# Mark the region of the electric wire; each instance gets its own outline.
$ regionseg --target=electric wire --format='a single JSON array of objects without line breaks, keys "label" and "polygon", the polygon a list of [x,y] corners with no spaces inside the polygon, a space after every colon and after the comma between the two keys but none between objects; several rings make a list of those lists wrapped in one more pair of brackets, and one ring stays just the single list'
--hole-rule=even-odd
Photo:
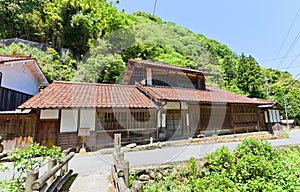
[{"label": "electric wire", "polygon": [[278,65],[277,64],[277,68],[283,64],[288,56],[292,51],[297,43],[297,42],[300,38],[300,32],[298,32],[298,33],[294,39],[292,43],[288,49]]},{"label": "electric wire", "polygon": [[292,29],[297,18],[300,11],[300,8],[299,8],[292,22],[286,35],[282,43],[278,52],[277,53],[276,58],[278,58],[280,53],[281,52],[284,45],[287,39],[287,38],[289,35],[291,31],[291,29]]}]

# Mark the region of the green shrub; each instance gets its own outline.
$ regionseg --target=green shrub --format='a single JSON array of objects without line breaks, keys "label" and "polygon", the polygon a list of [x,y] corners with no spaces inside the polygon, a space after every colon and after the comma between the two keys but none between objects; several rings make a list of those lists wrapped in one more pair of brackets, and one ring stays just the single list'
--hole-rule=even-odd
[{"label": "green shrub", "polygon": [[163,192],[167,191],[178,192],[219,192],[223,191],[238,192],[255,192],[260,191],[289,192],[300,191],[300,146],[289,147],[279,150],[272,147],[268,142],[251,139],[247,139],[238,145],[234,152],[232,152],[226,147],[222,147],[211,153],[205,156],[206,162],[203,168],[201,169],[194,158],[192,158],[183,166],[183,170],[177,172],[176,176],[167,175],[160,180],[147,183],[144,187],[144,192]]},{"label": "green shrub", "polygon": [[[20,149],[16,149],[15,152],[11,153],[9,156],[12,162],[13,168],[14,174],[13,172],[13,177],[9,180],[0,181],[0,192],[12,191],[16,191],[21,192],[25,190],[24,182],[26,178],[26,173],[27,173],[33,170],[38,169],[43,166],[48,159],[57,159],[57,161],[62,161],[63,154],[60,147],[53,146],[51,149],[47,149],[47,148],[36,143],[32,143],[28,148]],[[0,165],[0,171],[10,171],[7,167]]]}]

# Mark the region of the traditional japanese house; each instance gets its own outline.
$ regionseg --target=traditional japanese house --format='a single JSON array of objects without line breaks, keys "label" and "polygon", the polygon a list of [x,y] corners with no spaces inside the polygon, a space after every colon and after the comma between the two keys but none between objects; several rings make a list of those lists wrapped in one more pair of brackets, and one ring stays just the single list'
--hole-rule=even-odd
[{"label": "traditional japanese house", "polygon": [[273,105],[273,101],[257,99],[253,99],[207,85],[205,81],[205,76],[210,74],[197,70],[147,61],[129,60],[127,68],[124,74],[123,85],[64,82],[54,82],[38,94],[20,106],[19,110],[35,110],[39,120],[36,128],[37,141],[49,146],[56,144],[64,148],[80,146],[80,135],[85,136],[86,143],[90,148],[95,149],[113,145],[113,133],[121,133],[123,144],[133,142],[137,143],[149,142],[150,136],[157,140],[166,140],[187,138],[199,133],[206,135],[268,130],[272,131],[267,125],[265,119],[265,105]]},{"label": "traditional japanese house", "polygon": [[34,97],[19,107],[21,109],[34,109],[37,111],[39,118],[36,140],[45,145],[50,146],[54,144],[66,148],[80,146],[80,142],[78,134],[78,130],[87,128],[89,133],[87,137],[87,145],[91,148],[102,148],[106,146],[110,146],[114,143],[112,139],[114,133],[121,133],[123,142],[134,142],[147,139],[151,137],[156,137],[156,120],[157,106],[146,96],[132,85],[100,84],[67,82],[54,82]]},{"label": "traditional japanese house", "polygon": [[[185,138],[200,133],[205,135],[255,131],[267,130],[271,132],[271,127],[267,123],[271,121],[266,121],[268,113],[264,111],[264,105],[270,105],[274,106],[271,100],[253,99],[210,86],[206,85],[205,76],[210,75],[204,72],[192,69],[147,61],[133,60],[129,60],[127,69],[124,76],[123,84],[135,84],[138,89],[150,98],[159,106],[158,119],[161,121],[158,125],[159,133],[158,138]],[[280,117],[277,109],[276,113],[272,113],[275,119]],[[275,104],[281,109],[279,104]]]}]

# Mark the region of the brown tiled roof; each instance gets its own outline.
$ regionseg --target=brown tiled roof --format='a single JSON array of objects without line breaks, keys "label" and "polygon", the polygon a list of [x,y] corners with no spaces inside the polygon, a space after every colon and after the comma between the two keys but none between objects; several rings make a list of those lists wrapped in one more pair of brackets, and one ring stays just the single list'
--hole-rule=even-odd
[{"label": "brown tiled roof", "polygon": [[0,63],[3,62],[16,61],[20,60],[33,59],[29,56],[25,56],[11,55],[1,55],[0,53]]},{"label": "brown tiled roof", "polygon": [[206,90],[202,90],[192,89],[164,87],[146,86],[137,83],[136,84],[141,91],[157,100],[174,101],[191,101],[207,103],[234,103],[257,104],[269,104],[273,103],[271,100],[254,99],[243,96],[230,92],[217,88],[210,86],[206,86]]},{"label": "brown tiled roof", "polygon": [[36,109],[37,108],[72,108],[156,108],[157,106],[147,97],[132,85],[101,84],[89,83],[61,82],[56,81],[47,87],[42,91],[35,96],[30,99],[19,107],[20,108]]},{"label": "brown tiled roof", "polygon": [[137,65],[141,65],[146,66],[152,68],[157,68],[166,69],[172,71],[180,71],[185,73],[202,74],[206,75],[210,75],[209,73],[198,70],[193,69],[185,67],[176,66],[168,64],[160,63],[156,62],[152,62],[144,60],[140,60],[130,59],[128,61],[129,64]]}]

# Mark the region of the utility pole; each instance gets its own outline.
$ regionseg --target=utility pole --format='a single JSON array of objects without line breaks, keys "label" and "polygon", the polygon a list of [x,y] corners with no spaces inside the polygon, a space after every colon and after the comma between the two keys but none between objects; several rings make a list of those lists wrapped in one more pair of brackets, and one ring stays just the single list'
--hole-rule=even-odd
[{"label": "utility pole", "polygon": [[287,101],[286,100],[286,96],[283,96],[285,107],[285,113],[287,126],[288,130],[289,128],[288,117],[287,106],[286,108]]},{"label": "utility pole", "polygon": [[269,87],[268,80],[269,80],[265,75],[264,80],[266,88],[266,94],[268,100],[269,98]]}]

